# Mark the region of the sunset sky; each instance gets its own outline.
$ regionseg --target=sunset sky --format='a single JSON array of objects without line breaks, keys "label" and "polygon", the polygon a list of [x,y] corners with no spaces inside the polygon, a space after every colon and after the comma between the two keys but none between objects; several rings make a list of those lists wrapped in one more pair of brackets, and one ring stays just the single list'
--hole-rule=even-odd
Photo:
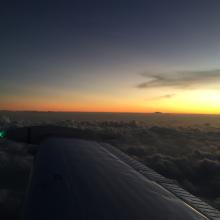
[{"label": "sunset sky", "polygon": [[0,10],[0,22],[1,26],[0,43],[0,109],[15,110],[73,111],[153,112],[157,111],[179,113],[220,113],[220,0],[212,0],[115,0],[55,1],[8,1],[7,5],[2,4]]}]

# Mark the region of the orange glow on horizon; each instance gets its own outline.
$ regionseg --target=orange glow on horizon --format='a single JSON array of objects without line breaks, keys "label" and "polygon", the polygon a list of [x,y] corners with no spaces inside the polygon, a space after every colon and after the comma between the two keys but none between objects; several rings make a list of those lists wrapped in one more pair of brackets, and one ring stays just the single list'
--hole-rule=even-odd
[{"label": "orange glow on horizon", "polygon": [[41,103],[41,105],[40,105],[33,103],[9,103],[6,105],[1,105],[0,108],[1,110],[22,111],[40,111],[67,112],[116,112],[137,113],[143,113],[162,112],[167,113],[188,114],[220,114],[220,113],[219,109],[197,108],[190,108],[186,105],[185,107],[180,105],[172,108],[159,106],[157,107],[159,108],[153,107],[138,106],[138,107],[130,105],[113,105],[105,106],[101,105],[85,106],[66,104],[62,105]]},{"label": "orange glow on horizon", "polygon": [[[41,99],[26,99],[20,100],[12,99],[8,98],[8,99],[0,103],[0,110],[27,111],[49,111],[72,112],[123,112],[146,113],[157,112],[187,114],[220,114],[220,102],[218,102],[220,95],[220,91],[208,91],[202,90],[200,91],[191,91],[182,93],[174,96],[170,98],[161,99],[153,98],[147,100],[139,94],[136,96],[124,96],[120,97],[92,96],[86,96],[86,99],[80,96],[79,99],[69,98],[70,99],[57,98],[51,97],[40,100]],[[74,100],[76,101],[69,101]]]},{"label": "orange glow on horizon", "polygon": [[64,104],[66,105],[61,105],[41,104],[40,106],[33,103],[27,104],[16,103],[12,103],[4,106],[0,106],[1,110],[23,111],[46,111],[75,112],[151,112],[153,109],[152,110],[143,108],[138,109],[133,106],[120,106],[116,105],[108,106],[103,106],[93,105],[92,107],[86,106],[75,105]]}]

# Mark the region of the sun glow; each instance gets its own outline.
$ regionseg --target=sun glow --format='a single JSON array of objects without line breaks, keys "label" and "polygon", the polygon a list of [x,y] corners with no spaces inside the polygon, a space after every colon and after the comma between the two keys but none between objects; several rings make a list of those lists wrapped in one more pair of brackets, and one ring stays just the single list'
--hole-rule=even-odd
[{"label": "sun glow", "polygon": [[155,110],[174,113],[188,113],[209,114],[220,114],[220,91],[214,90],[194,90],[192,91],[187,91],[177,94],[173,97],[168,99],[154,100],[153,103],[149,103],[151,107],[156,106]]},{"label": "sun glow", "polygon": [[93,112],[154,112],[179,113],[212,114],[220,114],[220,90],[202,89],[189,90],[177,89],[160,89],[156,88],[144,90],[130,89],[129,87],[118,90],[115,88],[107,94],[98,92],[94,93],[90,92],[90,94],[84,93],[77,93],[70,90],[66,91],[62,94],[58,95],[46,95],[43,97],[30,98],[29,95],[21,99],[9,97],[5,98],[0,104],[0,109],[4,110],[26,110],[49,111],[70,111]]}]

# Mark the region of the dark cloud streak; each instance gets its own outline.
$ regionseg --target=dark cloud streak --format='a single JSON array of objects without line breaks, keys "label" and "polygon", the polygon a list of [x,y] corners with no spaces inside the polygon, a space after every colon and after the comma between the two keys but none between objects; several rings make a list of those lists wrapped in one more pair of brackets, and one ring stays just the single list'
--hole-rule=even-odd
[{"label": "dark cloud streak", "polygon": [[160,99],[167,99],[171,98],[175,96],[175,94],[168,94],[158,97]]},{"label": "dark cloud streak", "polygon": [[169,99],[175,96],[177,94],[166,94],[164,95],[158,96],[151,98],[146,99],[147,101],[152,100],[158,100],[165,99]]},{"label": "dark cloud streak", "polygon": [[144,88],[161,87],[167,87],[188,88],[195,88],[212,83],[217,82],[215,81],[220,81],[220,69],[213,69],[215,70],[193,71],[180,71],[168,73],[142,73],[141,75],[149,79],[150,80],[141,83],[137,85],[137,88],[144,89]]}]

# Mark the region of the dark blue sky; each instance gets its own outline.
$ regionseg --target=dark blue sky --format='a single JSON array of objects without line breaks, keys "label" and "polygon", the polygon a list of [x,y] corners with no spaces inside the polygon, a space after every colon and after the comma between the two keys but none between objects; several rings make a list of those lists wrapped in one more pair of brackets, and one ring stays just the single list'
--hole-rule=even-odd
[{"label": "dark blue sky", "polygon": [[32,95],[32,100],[40,100],[43,94],[52,98],[57,95],[61,97],[68,93],[77,94],[92,94],[95,98],[99,93],[106,94],[107,98],[115,95],[113,91],[117,91],[123,96],[125,89],[133,88],[138,83],[145,79],[139,74],[145,72],[157,72],[161,74],[174,71],[212,71],[220,68],[219,60],[220,56],[220,1],[216,0],[153,0],[149,1],[111,0],[94,1],[90,0],[84,1],[48,1],[10,1],[6,4],[2,3],[0,11],[1,16],[0,23],[1,27],[0,44],[0,91],[4,100],[25,100]]}]

